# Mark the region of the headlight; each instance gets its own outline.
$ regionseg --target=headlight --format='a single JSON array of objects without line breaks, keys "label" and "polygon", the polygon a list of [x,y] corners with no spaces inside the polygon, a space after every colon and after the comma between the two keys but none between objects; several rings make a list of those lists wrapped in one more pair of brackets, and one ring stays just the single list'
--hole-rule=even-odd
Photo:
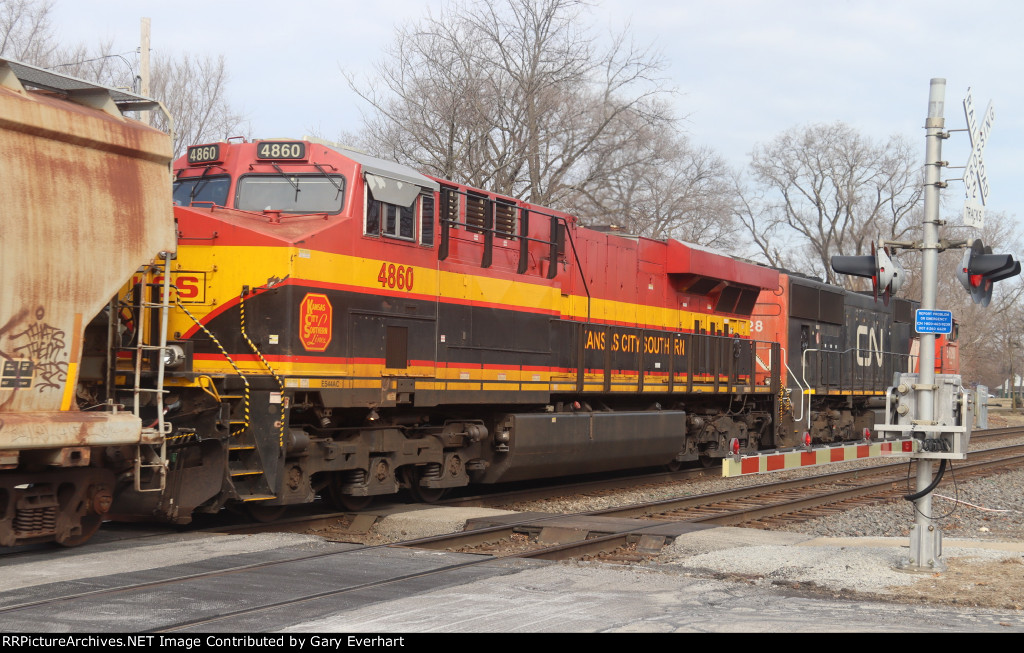
[{"label": "headlight", "polygon": [[163,360],[165,368],[172,368],[180,366],[186,359],[185,353],[182,347],[175,345],[169,345],[164,349]]}]

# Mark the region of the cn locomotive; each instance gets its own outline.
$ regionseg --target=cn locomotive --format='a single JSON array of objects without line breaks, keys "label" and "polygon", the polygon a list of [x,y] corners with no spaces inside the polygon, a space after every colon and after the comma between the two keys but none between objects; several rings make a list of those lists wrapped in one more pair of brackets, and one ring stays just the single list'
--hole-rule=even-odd
[{"label": "cn locomotive", "polygon": [[[307,138],[217,142],[192,147],[172,165],[173,193],[134,183],[108,190],[157,231],[175,229],[174,242],[140,241],[136,222],[113,223],[109,246],[132,261],[131,274],[79,238],[65,238],[61,257],[38,255],[54,267],[29,271],[54,280],[53,295],[66,295],[62,271],[84,259],[101,264],[86,278],[122,285],[112,301],[80,308],[74,326],[61,327],[74,342],[58,385],[63,420],[125,419],[127,437],[107,442],[98,427],[78,441],[38,439],[46,455],[26,451],[8,427],[20,407],[10,401],[6,361],[40,367],[47,362],[14,346],[15,327],[4,326],[5,386],[0,390],[2,478],[0,545],[49,538],[71,545],[85,540],[102,519],[151,519],[186,524],[194,514],[241,506],[257,519],[275,519],[287,506],[323,498],[343,509],[358,510],[377,497],[404,492],[421,501],[438,500],[449,488],[639,467],[713,462],[723,456],[814,442],[861,439],[896,372],[911,366],[910,302],[876,303],[872,298],[677,241],[659,241],[583,225],[575,216],[446,180],[339,146]],[[77,525],[76,538],[23,527],[32,511],[26,486],[58,485],[75,470],[51,462],[74,456],[99,489],[62,516]],[[36,393],[47,377],[12,376],[20,396]],[[25,182],[41,189],[54,181],[37,173]],[[109,217],[124,215],[108,203],[93,208]],[[82,222],[80,193],[74,223]]]}]

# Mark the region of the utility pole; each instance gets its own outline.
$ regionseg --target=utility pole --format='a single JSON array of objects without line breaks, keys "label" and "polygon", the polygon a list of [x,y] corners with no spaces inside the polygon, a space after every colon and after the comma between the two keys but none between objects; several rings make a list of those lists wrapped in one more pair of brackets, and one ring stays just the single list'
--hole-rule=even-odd
[{"label": "utility pole", "polygon": [[1013,344],[1011,341],[1010,348],[1010,373],[1009,378],[1011,405],[1011,410],[1016,410],[1016,398],[1014,390],[1015,390],[1014,363],[1014,351]]},{"label": "utility pole", "polygon": [[[141,18],[141,25],[140,52],[140,93],[143,97],[150,98],[150,18]],[[144,111],[140,113],[140,120],[146,124],[150,124],[150,111]]]}]

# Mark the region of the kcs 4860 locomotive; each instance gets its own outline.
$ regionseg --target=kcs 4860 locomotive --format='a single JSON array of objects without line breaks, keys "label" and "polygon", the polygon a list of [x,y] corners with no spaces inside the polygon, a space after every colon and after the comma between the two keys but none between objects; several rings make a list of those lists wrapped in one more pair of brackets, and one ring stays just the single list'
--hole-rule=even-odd
[{"label": "kcs 4860 locomotive", "polygon": [[[889,304],[673,240],[657,241],[584,226],[572,215],[422,174],[407,167],[311,139],[232,140],[192,147],[173,166],[173,200],[150,184],[113,184],[88,220],[112,223],[108,247],[133,262],[130,273],[79,239],[62,237],[59,225],[82,223],[83,183],[25,174],[23,185],[73,199],[76,210],[44,209],[48,232],[4,239],[5,257],[24,238],[61,241],[66,250],[58,259],[43,247],[22,272],[53,281],[49,299],[75,294],[62,288],[81,261],[99,261],[86,279],[103,278],[111,303],[79,308],[80,317],[61,324],[67,364],[60,376],[44,374],[51,359],[21,345],[26,334],[52,325],[52,309],[42,300],[19,298],[17,306],[41,307],[34,313],[5,308],[0,352],[5,362],[0,450],[5,466],[0,493],[0,544],[48,538],[78,544],[108,517],[188,522],[194,513],[241,505],[257,518],[272,519],[289,505],[324,497],[343,509],[359,509],[376,497],[406,491],[420,501],[437,500],[448,488],[637,467],[713,461],[734,452],[862,438],[893,375],[911,365],[910,302],[896,300]],[[34,396],[49,385],[61,397],[60,420],[129,420],[126,437],[108,442],[104,425],[61,439],[40,438],[29,444],[8,426],[22,408],[11,397]],[[77,524],[73,538],[35,519],[41,512],[30,499],[76,471],[89,477],[72,483],[76,499],[56,504],[58,519]],[[141,242],[134,221],[143,218],[156,229],[176,229],[175,243]],[[66,160],[60,169],[86,178],[85,168]],[[127,242],[140,245],[130,253],[117,249]],[[162,155],[140,156],[159,167]]]}]

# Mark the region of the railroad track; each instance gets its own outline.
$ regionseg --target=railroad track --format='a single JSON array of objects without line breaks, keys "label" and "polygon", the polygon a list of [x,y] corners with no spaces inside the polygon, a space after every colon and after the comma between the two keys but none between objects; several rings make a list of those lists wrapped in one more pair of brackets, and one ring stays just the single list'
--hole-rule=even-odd
[{"label": "railroad track", "polygon": [[[462,507],[504,507],[537,500],[547,500],[553,497],[577,495],[598,496],[629,490],[664,487],[671,484],[694,482],[704,479],[720,477],[720,467],[684,469],[672,472],[663,470],[629,475],[615,475],[611,477],[519,487],[453,498],[437,502],[435,506]],[[320,503],[293,507],[291,516],[268,524],[241,522],[229,519],[227,524],[218,523],[211,526],[195,524],[190,528],[203,531],[251,534],[265,532],[306,532],[313,529],[341,524],[354,536],[367,533],[379,516],[372,508],[361,513],[326,511]],[[137,526],[130,524],[109,524],[100,530],[99,539],[106,537],[122,540],[144,540],[164,535],[173,530],[149,525],[140,533]],[[971,437],[972,450],[980,443],[1024,434],[1024,426],[976,430]],[[51,543],[0,549],[0,559],[5,561],[47,554],[52,548]]]},{"label": "railroad track", "polygon": [[[652,487],[666,484],[695,481],[708,478],[721,478],[721,466],[714,466],[710,468],[697,468],[685,469],[673,472],[660,470],[641,474],[554,484],[546,484],[540,487],[523,489],[519,488],[455,498],[438,502],[438,506],[496,507],[549,498],[557,494],[598,494],[648,486]],[[974,432],[971,437],[972,445],[1008,437],[1024,435],[1024,425],[994,429],[988,429]]]},{"label": "railroad track", "polygon": [[[657,470],[639,474],[623,475],[538,485],[534,484],[439,501],[432,505],[439,507],[482,507],[505,508],[533,501],[549,500],[555,497],[582,495],[597,497],[629,490],[656,489],[677,484],[695,482],[709,478],[720,478],[720,467],[705,468],[701,467],[675,471]],[[308,532],[319,528],[337,527],[351,538],[345,541],[359,542],[361,536],[369,532],[381,515],[372,508],[359,513],[326,511],[316,504],[297,506],[292,516],[269,523],[234,523],[201,528],[205,531],[252,534],[267,532]],[[972,450],[976,450],[978,444],[1024,434],[1024,426],[977,431],[972,436]],[[845,478],[856,479],[870,467],[845,472]],[[837,473],[824,473],[821,478],[841,478]],[[890,463],[891,468],[903,467],[906,463]],[[622,514],[642,514],[626,508]],[[777,478],[775,474],[759,477],[766,480]],[[813,483],[814,477],[808,477],[808,481]],[[610,509],[609,516],[617,509]],[[737,490],[744,493],[749,490]]]},{"label": "railroad track", "polygon": [[[502,507],[560,496],[579,495],[597,496],[629,490],[661,487],[672,484],[693,482],[709,478],[720,478],[720,467],[685,469],[673,472],[661,470],[639,474],[617,475],[608,478],[588,479],[564,483],[550,483],[457,497],[437,502],[435,506],[462,507]],[[229,519],[227,524],[201,525],[197,522],[192,528],[204,531],[253,534],[263,532],[302,532],[321,527],[343,523],[352,535],[365,534],[379,517],[372,508],[361,513],[328,511],[316,504],[294,507],[291,516],[268,524],[240,522]],[[132,539],[143,540],[161,536],[174,530],[151,525],[145,526],[141,532],[136,524],[107,524],[97,537],[128,540]],[[39,555],[45,555],[54,548],[49,543],[0,549],[0,560],[7,561]],[[1019,426],[977,431],[971,437],[972,446],[978,443],[1024,434],[1024,428]]]},{"label": "railroad track", "polygon": [[1009,426],[1007,427],[993,428],[975,431],[971,435],[971,441],[993,439],[1003,437],[1021,435],[1024,431],[1024,426]]},{"label": "railroad track", "polygon": [[[188,616],[152,612],[140,630],[159,633],[254,626],[270,612],[338,600],[387,588],[399,591],[406,583],[411,588],[427,583],[443,583],[447,574],[464,574],[471,568],[503,559],[527,558],[549,560],[588,558],[622,563],[657,554],[663,545],[679,535],[715,525],[744,525],[783,515],[793,515],[869,495],[888,496],[905,492],[906,470],[906,463],[847,471],[715,493],[570,515],[532,514],[504,516],[492,524],[482,519],[470,524],[471,531],[392,544],[372,546],[349,545],[329,551],[293,554],[286,558],[233,566],[218,562],[213,569],[178,575],[172,569],[160,570],[155,579],[137,583],[123,582],[112,587],[65,593],[40,600],[30,593],[21,594],[24,600],[8,597],[0,608],[0,620],[16,628],[18,624],[44,624],[55,613],[81,615],[109,613],[116,605],[158,605],[171,589],[174,596],[192,596],[202,584],[229,579],[252,586],[253,597],[246,594],[229,606],[195,601]],[[337,570],[362,568],[360,563],[382,550],[439,549],[476,556],[439,557],[426,566],[404,573],[402,565],[386,565],[373,575],[333,581],[330,574]],[[970,463],[957,465],[958,479],[1002,466],[1024,464],[1024,444],[975,452]],[[311,578],[315,579],[282,590],[265,601],[252,598],[266,592],[267,578]]]},{"label": "railroad track", "polygon": [[[873,505],[903,496],[913,491],[907,463],[894,463],[739,488],[710,494],[683,497],[562,516],[537,516],[536,521],[504,516],[473,520],[467,525],[467,531],[417,542],[415,546],[476,553],[492,553],[500,555],[502,551],[516,551],[518,556],[557,559],[596,556],[603,560],[635,561],[657,553],[664,544],[677,535],[700,526],[740,526],[770,528],[776,524],[808,520],[861,505]],[[972,452],[972,462],[959,464],[956,468],[957,481],[1024,465],[1024,444]],[[677,530],[665,527],[665,523],[675,524]],[[949,484],[951,475],[941,485]]]}]

